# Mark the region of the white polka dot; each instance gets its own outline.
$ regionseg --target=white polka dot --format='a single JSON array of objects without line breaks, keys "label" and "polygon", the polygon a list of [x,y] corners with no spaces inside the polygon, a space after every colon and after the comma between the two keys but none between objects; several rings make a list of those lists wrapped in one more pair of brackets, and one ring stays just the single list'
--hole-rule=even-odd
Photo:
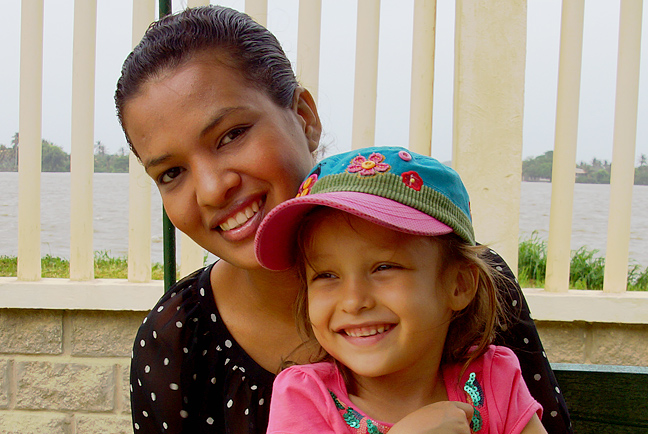
[{"label": "white polka dot", "polygon": [[542,377],[541,376],[540,374],[536,374],[535,373],[534,378],[536,381],[540,381]]},{"label": "white polka dot", "polygon": [[528,338],[524,338],[524,340],[523,340],[525,344],[528,344],[529,343],[529,339]]},{"label": "white polka dot", "polygon": [[204,288],[200,288],[200,294],[201,296],[205,296],[205,292]]},{"label": "white polka dot", "polygon": [[159,306],[157,310],[157,312],[162,312],[164,308],[164,306]]},{"label": "white polka dot", "polygon": [[209,351],[205,350],[202,352],[203,357],[204,356],[208,354],[206,353]]},{"label": "white polka dot", "polygon": [[211,315],[211,319],[214,323],[217,322],[217,318],[215,314],[212,313]]},{"label": "white polka dot", "polygon": [[168,426],[166,422],[163,422],[163,425],[164,429],[168,429]]},{"label": "white polka dot", "polygon": [[213,425],[214,421],[215,420],[211,417],[209,417],[206,419],[206,423],[210,425]]},{"label": "white polka dot", "polygon": [[138,379],[138,384],[141,388],[142,384],[141,381]]},{"label": "white polka dot", "polygon": [[187,347],[183,347],[183,352],[186,354],[188,354],[189,351]]},{"label": "white polka dot", "polygon": [[180,414],[181,417],[186,419],[188,416],[188,412],[184,410],[182,410],[181,409]]},{"label": "white polka dot", "polygon": [[249,409],[246,409],[244,413],[246,415],[250,414],[249,413]]},{"label": "white polka dot", "polygon": [[246,372],[244,367],[239,367],[239,370],[242,372]]},{"label": "white polka dot", "polygon": [[216,384],[216,377],[212,377],[211,382],[212,384]]},{"label": "white polka dot", "polygon": [[245,378],[247,377],[243,376],[242,377],[241,381],[245,381]]},{"label": "white polka dot", "polygon": [[151,394],[151,397],[152,401],[156,401],[156,395],[153,391]]},{"label": "white polka dot", "polygon": [[140,428],[139,424],[135,423],[134,426],[136,430],[139,430]]},{"label": "white polka dot", "polygon": [[559,387],[556,386],[555,388],[556,392],[560,394],[561,392],[559,388]]},{"label": "white polka dot", "polygon": [[499,255],[493,250],[490,250],[491,253],[495,255]]},{"label": "white polka dot", "polygon": [[232,369],[233,370],[237,370],[238,368],[238,366],[234,365]]},{"label": "white polka dot", "polygon": [[180,305],[176,307],[177,312],[178,311],[182,308],[181,307]]},{"label": "white polka dot", "polygon": [[183,326],[182,322],[178,321],[177,321],[175,325],[176,325],[177,328],[182,328]]},{"label": "white polka dot", "polygon": [[225,346],[228,348],[231,348],[232,346],[232,342],[230,340],[226,340],[225,342]]},{"label": "white polka dot", "polygon": [[145,317],[143,321],[143,323],[146,323],[148,318],[149,317]]},{"label": "white polka dot", "polygon": [[217,346],[216,349],[218,351],[222,351],[222,348],[219,346]]},{"label": "white polka dot", "polygon": [[504,269],[500,266],[496,266],[496,270],[502,272],[503,270]]},{"label": "white polka dot", "polygon": [[157,332],[155,331],[153,331],[152,334],[155,340],[156,338],[157,340]]},{"label": "white polka dot", "polygon": [[150,366],[148,365],[146,365],[145,368],[145,373],[149,373],[151,370]]},{"label": "white polka dot", "polygon": [[229,360],[231,359],[227,358],[224,363],[224,365],[226,365],[231,361]]},{"label": "white polka dot", "polygon": [[259,401],[259,405],[263,405],[264,404],[264,400],[262,397]]},{"label": "white polka dot", "polygon": [[131,359],[134,358],[134,352],[135,351],[131,350]]},{"label": "white polka dot", "polygon": [[133,390],[133,386],[134,385],[130,384],[130,391],[133,392],[134,388]]},{"label": "white polka dot", "polygon": [[198,318],[196,317],[197,318],[193,318],[193,322],[196,323],[198,322]]},{"label": "white polka dot", "polygon": [[227,407],[230,408],[233,406],[233,400],[230,399],[227,403]]},{"label": "white polka dot", "polygon": [[175,297],[177,293],[176,292],[172,292],[170,296],[171,298]]},{"label": "white polka dot", "polygon": [[142,412],[142,413],[144,417],[148,417],[148,413],[145,411]]},{"label": "white polka dot", "polygon": [[167,358],[165,358],[163,362],[165,366],[169,365],[169,359]]},{"label": "white polka dot", "polygon": [[546,354],[543,350],[542,354],[544,358],[546,358]]},{"label": "white polka dot", "polygon": [[146,343],[144,339],[143,338],[140,342],[140,346],[143,347],[145,347]]},{"label": "white polka dot", "polygon": [[551,417],[556,417],[558,413],[556,412],[558,411],[553,411],[550,413]]},{"label": "white polka dot", "polygon": [[174,383],[169,383],[171,384],[169,386],[171,390],[178,390],[179,388],[178,384]]},{"label": "white polka dot", "polygon": [[512,302],[512,306],[514,307],[517,306],[518,302],[517,300],[513,300]]},{"label": "white polka dot", "polygon": [[256,385],[252,385],[254,386],[251,386],[251,390],[257,390],[257,386]]},{"label": "white polka dot", "polygon": [[197,379],[197,374],[193,374],[193,378],[192,376],[193,380],[195,380]]}]

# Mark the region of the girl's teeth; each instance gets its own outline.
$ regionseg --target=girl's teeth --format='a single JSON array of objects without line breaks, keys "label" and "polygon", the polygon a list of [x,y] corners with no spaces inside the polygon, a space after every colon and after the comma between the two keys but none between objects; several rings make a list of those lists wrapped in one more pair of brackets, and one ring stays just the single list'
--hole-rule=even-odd
[{"label": "girl's teeth", "polygon": [[381,326],[374,328],[364,328],[349,330],[345,330],[345,332],[348,336],[355,337],[367,337],[372,336],[383,333],[390,328],[387,326]]}]

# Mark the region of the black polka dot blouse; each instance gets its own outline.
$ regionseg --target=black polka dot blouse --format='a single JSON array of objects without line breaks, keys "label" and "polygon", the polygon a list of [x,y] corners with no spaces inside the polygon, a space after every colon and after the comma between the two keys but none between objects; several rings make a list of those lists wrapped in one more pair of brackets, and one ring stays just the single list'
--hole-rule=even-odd
[{"label": "black polka dot blouse", "polygon": [[269,402],[274,375],[258,365],[238,345],[222,322],[215,303],[209,277],[212,265],[196,272],[179,282],[165,294],[140,326],[135,342],[131,367],[131,404],[134,433],[265,433],[268,419]]},{"label": "black polka dot blouse", "polygon": [[[216,433],[259,434],[266,432],[270,397],[274,375],[261,367],[247,355],[232,337],[222,321],[215,302],[209,276],[213,265],[198,271],[179,282],[163,296],[141,325],[134,346],[131,368],[131,404],[134,433],[155,433],[212,434]],[[501,330],[494,344],[510,347],[519,358],[523,376],[531,393],[544,409],[542,422],[549,433],[572,433],[567,408],[544,351],[524,297],[510,269],[500,256],[491,250],[486,259],[508,278],[500,286],[504,303],[516,316],[506,330]]]}]

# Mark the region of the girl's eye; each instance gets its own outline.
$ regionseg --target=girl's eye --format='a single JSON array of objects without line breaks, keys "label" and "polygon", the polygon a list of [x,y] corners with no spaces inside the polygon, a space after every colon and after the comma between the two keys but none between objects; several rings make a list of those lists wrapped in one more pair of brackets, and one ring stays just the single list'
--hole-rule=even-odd
[{"label": "girl's eye", "polygon": [[247,128],[239,127],[240,128],[235,128],[231,130],[227,133],[225,135],[222,139],[221,142],[221,146],[226,145],[233,141],[240,136],[246,132]]},{"label": "girl's eye", "polygon": [[335,275],[333,273],[327,272],[321,272],[323,273],[318,273],[314,275],[313,276],[310,280],[311,280],[311,282],[318,280],[322,280],[331,279],[335,278]]},{"label": "girl's eye", "polygon": [[183,170],[179,167],[175,167],[165,171],[158,179],[158,183],[161,184],[167,184],[172,181],[178,176],[179,176],[182,171]]}]

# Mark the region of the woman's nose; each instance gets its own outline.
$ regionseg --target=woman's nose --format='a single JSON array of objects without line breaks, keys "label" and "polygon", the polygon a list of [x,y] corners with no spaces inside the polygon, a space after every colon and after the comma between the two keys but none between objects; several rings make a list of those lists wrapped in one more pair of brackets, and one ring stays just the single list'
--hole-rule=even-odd
[{"label": "woman's nose", "polygon": [[345,313],[356,314],[366,309],[372,309],[375,305],[375,300],[371,289],[367,283],[360,280],[354,280],[346,282],[343,286],[341,293],[341,308]]},{"label": "woman's nose", "polygon": [[235,190],[240,184],[240,175],[234,171],[217,167],[217,164],[203,164],[201,167],[194,170],[194,180],[196,195],[196,199],[199,206],[204,207],[222,207],[232,195]]}]

